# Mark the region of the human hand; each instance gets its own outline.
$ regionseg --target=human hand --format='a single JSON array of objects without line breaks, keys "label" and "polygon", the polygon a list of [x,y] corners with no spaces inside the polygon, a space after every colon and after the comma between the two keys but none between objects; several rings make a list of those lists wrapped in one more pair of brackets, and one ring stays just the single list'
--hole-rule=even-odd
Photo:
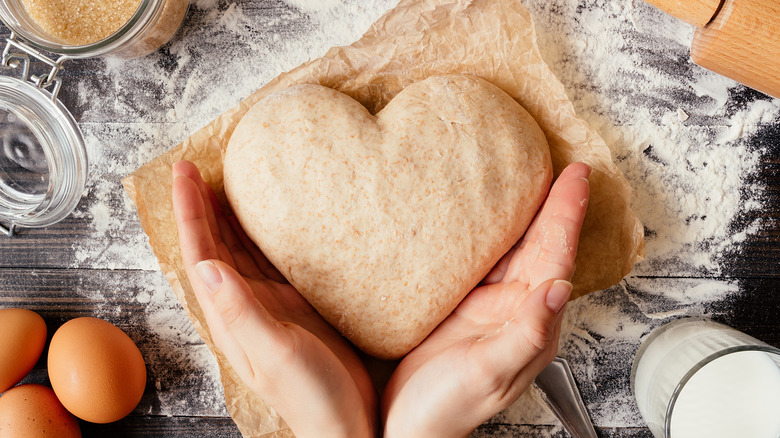
[{"label": "human hand", "polygon": [[382,415],[385,422],[385,437],[466,437],[482,423],[514,402],[557,353],[562,311],[569,297],[579,235],[586,209],[589,192],[589,166],[576,162],[565,169],[554,184],[546,201],[522,239],[503,257],[481,285],[474,289],[436,330],[402,360],[387,384],[381,403]]},{"label": "human hand", "polygon": [[297,437],[367,437],[376,435],[376,393],[365,367],[350,344],[318,314],[294,288],[288,284],[245,234],[234,217],[227,218],[221,210],[214,194],[202,179],[198,170],[192,163],[181,161],[173,165],[173,202],[182,256],[186,272],[203,312],[215,345],[224,355],[246,385],[259,395],[280,414]]}]

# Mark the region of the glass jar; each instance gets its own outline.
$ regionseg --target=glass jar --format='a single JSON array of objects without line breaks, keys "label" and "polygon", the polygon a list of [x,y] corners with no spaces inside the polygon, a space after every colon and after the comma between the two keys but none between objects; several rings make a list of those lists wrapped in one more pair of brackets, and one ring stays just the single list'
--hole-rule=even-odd
[{"label": "glass jar", "polygon": [[21,0],[5,0],[0,3],[0,19],[18,36],[40,50],[73,58],[81,58],[103,56],[130,58],[144,56],[158,49],[174,35],[182,23],[189,6],[189,0],[141,0],[138,8],[129,20],[111,35],[97,42],[81,45],[68,44],[45,32],[28,13]]},{"label": "glass jar", "polygon": [[15,227],[45,227],[64,219],[76,206],[87,181],[88,163],[83,137],[74,119],[60,102],[41,92],[31,83],[0,75],[0,226],[6,234],[12,235]]},{"label": "glass jar", "polygon": [[[68,216],[76,206],[87,183],[88,163],[83,136],[72,115],[56,97],[62,84],[58,76],[64,61],[69,59],[105,56],[124,58],[135,58],[151,53],[167,42],[180,27],[189,7],[189,0],[142,0],[133,14],[117,31],[98,41],[81,45],[68,44],[48,33],[28,14],[22,0],[2,0],[0,4],[0,18],[11,31],[2,54],[0,73],[12,72],[16,77],[0,76],[0,233],[11,235],[19,227],[45,227],[58,222]],[[35,75],[30,71],[31,60],[42,61],[50,70]]]},{"label": "glass jar", "polygon": [[635,357],[630,376],[631,389],[641,414],[655,438],[668,438],[705,437],[709,438],[747,436],[754,438],[780,437],[780,350],[735,329],[703,318],[682,318],[666,324],[655,330],[645,339]]}]

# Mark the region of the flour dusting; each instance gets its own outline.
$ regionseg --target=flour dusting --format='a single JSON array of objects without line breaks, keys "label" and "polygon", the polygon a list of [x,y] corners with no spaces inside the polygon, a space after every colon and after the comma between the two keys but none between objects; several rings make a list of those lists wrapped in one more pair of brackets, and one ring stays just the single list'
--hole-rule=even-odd
[{"label": "flour dusting", "polygon": [[341,3],[343,3],[339,0],[285,0],[288,4],[297,8],[305,12],[317,12],[326,11],[332,9]]},{"label": "flour dusting", "polygon": [[[154,391],[147,390],[137,408],[137,412],[155,415],[227,416],[218,368],[214,357],[203,342],[183,311],[179,302],[162,274],[156,271],[136,273],[131,277],[138,281],[128,282],[124,271],[105,270],[98,272],[79,282],[73,289],[74,298],[88,301],[92,310],[92,316],[106,320],[125,330],[139,347],[147,367],[149,384],[155,385]],[[196,394],[191,390],[196,387],[202,390]]]},{"label": "flour dusting", "polygon": [[698,67],[690,61],[688,54],[694,28],[640,1],[587,0],[583,2],[559,0],[552,2],[526,2],[534,17],[543,56],[566,87],[578,113],[600,133],[611,149],[615,160],[635,190],[632,206],[647,230],[647,260],[636,265],[635,275],[688,275],[692,272],[707,275],[720,275],[723,267],[723,256],[737,250],[740,242],[736,235],[759,224],[748,224],[738,231],[732,228],[735,219],[761,206],[762,190],[746,193],[740,189],[760,163],[760,151],[748,149],[749,140],[761,126],[776,122],[780,114],[780,101],[766,97],[757,99],[745,108],[731,106],[730,97],[744,87],[731,80]]}]

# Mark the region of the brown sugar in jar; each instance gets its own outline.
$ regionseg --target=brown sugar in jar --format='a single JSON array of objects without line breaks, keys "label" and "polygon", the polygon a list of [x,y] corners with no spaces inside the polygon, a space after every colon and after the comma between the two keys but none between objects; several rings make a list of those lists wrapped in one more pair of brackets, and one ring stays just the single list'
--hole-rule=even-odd
[{"label": "brown sugar in jar", "polygon": [[189,0],[5,0],[0,3],[0,19],[15,33],[34,46],[43,50],[73,58],[82,58],[108,55],[123,58],[132,58],[145,55],[157,49],[169,40],[179,28],[189,7]]},{"label": "brown sugar in jar", "polygon": [[117,0],[108,2],[103,0],[21,0],[31,19],[37,23],[43,30],[59,40],[72,45],[83,45],[97,42],[106,38],[118,30],[131,19],[142,0]]}]

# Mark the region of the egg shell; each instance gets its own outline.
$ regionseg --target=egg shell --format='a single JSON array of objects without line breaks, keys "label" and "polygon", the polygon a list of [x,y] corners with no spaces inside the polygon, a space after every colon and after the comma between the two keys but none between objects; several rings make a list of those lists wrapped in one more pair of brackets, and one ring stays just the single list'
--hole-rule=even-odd
[{"label": "egg shell", "polygon": [[93,423],[107,423],[116,421],[126,416],[137,406],[144,392],[146,383],[146,370],[143,358],[135,343],[119,328],[108,322],[97,318],[85,317],[70,320],[61,326],[55,333],[50,343],[48,357],[48,371],[52,388],[64,406],[77,417]]},{"label": "egg shell", "polygon": [[8,309],[0,309],[0,394],[23,379],[33,368],[37,362],[45,346],[47,335],[46,325],[42,317],[33,311],[23,309],[12,308]]},{"label": "egg shell", "polygon": [[33,384],[25,384],[14,387],[0,396],[0,437],[27,438],[53,438],[81,438],[81,433],[78,420],[66,410],[57,398],[52,389],[41,385]]}]

